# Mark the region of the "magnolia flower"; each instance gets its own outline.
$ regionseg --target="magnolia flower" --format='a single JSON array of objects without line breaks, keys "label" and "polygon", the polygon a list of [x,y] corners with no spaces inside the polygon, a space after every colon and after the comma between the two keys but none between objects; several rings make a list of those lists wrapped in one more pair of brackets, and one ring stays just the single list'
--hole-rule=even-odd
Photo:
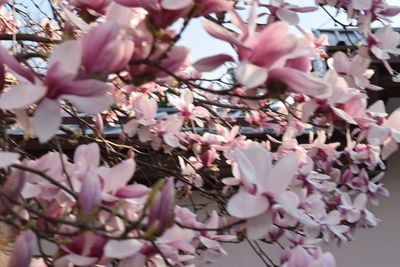
[{"label": "magnolia flower", "polygon": [[105,72],[106,73],[112,73],[120,70],[124,68],[131,58],[134,50],[134,43],[127,33],[127,30],[120,25],[114,22],[107,22],[105,23],[101,23],[91,28],[89,32],[82,37],[82,64],[87,75]]},{"label": "magnolia flower", "polygon": [[184,90],[181,94],[179,99],[177,99],[169,94],[167,95],[169,103],[177,108],[185,119],[189,119],[193,120],[201,127],[205,126],[204,125],[203,121],[198,118],[207,118],[211,115],[210,114],[205,108],[193,105],[193,101],[194,101],[192,93],[190,90]]},{"label": "magnolia flower", "polygon": [[21,109],[33,104],[37,104],[33,119],[33,128],[41,143],[48,141],[55,134],[61,123],[61,116],[60,111],[61,107],[60,100],[63,99],[71,101],[77,109],[83,112],[95,114],[102,111],[113,103],[112,98],[107,93],[109,86],[103,82],[91,79],[79,80],[77,76],[81,63],[82,47],[80,41],[66,41],[57,47],[53,52],[49,60],[48,67],[48,71],[43,81],[41,81],[36,78],[30,80],[31,76],[23,69],[3,53],[0,53],[0,61],[4,62],[13,70],[20,73],[24,80],[19,84],[12,87],[0,97],[0,108],[7,109]]},{"label": "magnolia flower", "polygon": [[340,51],[334,54],[332,58],[334,60],[329,60],[328,63],[332,68],[334,68],[339,75],[345,78],[349,86],[354,88],[376,90],[380,90],[384,88],[370,84],[368,79],[373,75],[373,71],[367,68],[370,64],[370,60],[357,55],[352,58],[347,57],[347,55]]},{"label": "magnolia flower", "polygon": [[174,183],[173,179],[169,179],[167,182],[159,192],[157,192],[149,207],[149,211],[148,224],[149,229],[155,227],[153,234],[158,236],[162,234],[165,230],[171,227],[172,220],[174,213],[174,208],[175,194]]},{"label": "magnolia flower", "polygon": [[269,21],[273,21],[276,17],[280,19],[281,20],[285,21],[292,25],[297,25],[300,21],[299,17],[297,13],[299,12],[304,13],[308,12],[312,12],[318,9],[317,7],[311,7],[313,6],[306,7],[302,7],[288,3],[283,0],[270,0],[271,4],[261,5],[259,6],[264,6],[268,8],[272,14],[268,17]]},{"label": "magnolia flower", "polygon": [[390,59],[389,53],[396,55],[400,54],[400,49],[396,47],[398,47],[400,43],[400,33],[394,31],[390,25],[387,25],[382,28],[378,29],[375,33],[368,36],[368,46],[372,53],[378,58],[384,60]]},{"label": "magnolia flower", "polygon": [[166,28],[170,25],[174,23],[178,18],[184,17],[191,11],[192,7],[196,4],[198,8],[194,14],[194,16],[204,16],[216,12],[221,12],[229,10],[232,8],[231,4],[226,0],[157,0],[153,1],[141,0],[113,0],[122,5],[129,7],[141,7],[145,9],[149,14],[151,18],[151,22],[158,28]]},{"label": "magnolia flower", "polygon": [[[235,73],[235,77],[240,83],[249,88],[253,88],[265,83],[268,85],[278,81],[283,81],[288,86],[290,90],[312,96],[320,96],[326,94],[328,91],[327,85],[322,81],[304,72],[302,59],[311,61],[304,56],[304,51],[302,51],[303,57],[300,61],[289,60],[300,56],[295,56],[300,52],[301,48],[299,41],[294,35],[288,33],[288,24],[284,22],[276,22],[266,28],[258,34],[254,33],[255,29],[251,25],[255,24],[255,21],[248,22],[248,26],[238,19],[234,19],[243,33],[238,37],[231,32],[221,26],[209,21],[204,21],[203,26],[208,33],[212,36],[227,42],[236,48],[240,62]],[[221,65],[230,58],[224,58],[220,62]],[[213,61],[213,66],[218,65]]]},{"label": "magnolia flower", "polygon": [[284,264],[281,266],[283,267],[335,267],[336,265],[335,260],[332,254],[328,252],[323,254],[322,253],[320,248],[315,249],[314,253],[311,253],[301,246],[297,246],[293,248],[284,252],[283,258]]},{"label": "magnolia flower", "polygon": [[253,142],[246,150],[235,148],[235,156],[240,172],[242,185],[239,190],[229,201],[227,207],[228,212],[233,216],[238,218],[247,219],[247,223],[246,227],[249,238],[263,238],[272,228],[272,213],[271,209],[275,203],[279,204],[275,208],[281,208],[291,216],[305,223],[313,224],[310,218],[297,209],[299,202],[297,195],[293,192],[287,190],[298,168],[298,160],[295,154],[288,155],[279,161],[273,167],[271,153],[261,146]]},{"label": "magnolia flower", "polygon": [[352,202],[350,197],[348,193],[343,193],[341,196],[342,205],[338,206],[344,211],[346,218],[347,222],[354,223],[359,221],[364,217],[366,218],[368,223],[372,226],[377,226],[378,222],[374,215],[366,209],[365,205],[366,206],[368,199],[366,194],[362,193],[356,196],[353,202]]}]

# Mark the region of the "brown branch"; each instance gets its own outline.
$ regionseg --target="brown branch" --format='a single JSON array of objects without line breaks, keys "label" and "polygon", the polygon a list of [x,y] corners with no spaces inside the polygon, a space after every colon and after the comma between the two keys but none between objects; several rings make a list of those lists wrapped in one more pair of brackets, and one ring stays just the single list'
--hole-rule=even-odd
[{"label": "brown branch", "polygon": [[30,41],[34,42],[45,43],[56,44],[61,42],[61,40],[55,40],[45,37],[38,36],[33,34],[26,34],[20,33],[18,34],[0,34],[0,40],[12,41],[16,40],[21,41]]}]

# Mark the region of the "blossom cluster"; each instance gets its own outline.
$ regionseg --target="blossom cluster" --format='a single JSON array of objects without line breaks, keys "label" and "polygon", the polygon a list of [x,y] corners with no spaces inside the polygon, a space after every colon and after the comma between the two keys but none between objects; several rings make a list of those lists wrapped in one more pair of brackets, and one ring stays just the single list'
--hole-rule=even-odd
[{"label": "blossom cluster", "polygon": [[[282,254],[264,259],[267,266],[336,266],[334,256],[320,247],[323,242],[347,242],[353,240],[358,228],[376,227],[380,221],[368,209],[368,202],[378,206],[378,196],[390,196],[381,182],[385,168],[384,160],[397,150],[400,139],[400,108],[388,115],[381,99],[368,106],[368,92],[384,89],[370,81],[374,71],[370,67],[373,60],[380,60],[394,80],[398,80],[398,74],[390,65],[390,57],[399,55],[400,35],[390,25],[390,18],[400,13],[400,7],[389,6],[384,0],[316,0],[314,6],[299,6],[283,0],[259,1],[213,0],[69,0],[52,2],[53,16],[34,24],[16,4],[0,1],[3,6],[0,25],[5,40],[0,47],[0,123],[4,129],[0,136],[0,198],[1,244],[6,247],[0,258],[6,266],[28,267],[61,266],[204,266],[228,255],[222,244],[260,241],[282,246]],[[328,39],[323,36],[316,37],[301,28],[299,13],[314,12],[320,9],[345,28],[354,24],[365,38],[365,43],[355,44],[351,51],[335,52],[329,59],[324,50]],[[178,44],[191,22],[202,17],[201,25],[209,36],[231,46],[234,54],[218,54],[191,62],[189,48]],[[37,139],[46,152],[35,153],[22,143]],[[329,70],[323,73],[313,70],[312,61],[321,57]],[[348,15],[349,25],[342,23],[331,14],[332,9]],[[69,128],[62,122],[67,116],[77,120],[78,127]],[[209,78],[208,73],[218,69],[225,69],[219,78]],[[24,29],[35,24],[28,33],[15,33],[15,29]],[[371,28],[371,22],[383,23],[377,31]],[[118,132],[117,137],[107,134],[109,128]],[[302,35],[292,34],[291,27],[296,27]],[[5,42],[19,39],[18,45]],[[23,137],[11,133],[16,131],[23,132]],[[93,119],[88,120],[81,114],[89,114]],[[6,20],[16,20],[10,26]]]}]

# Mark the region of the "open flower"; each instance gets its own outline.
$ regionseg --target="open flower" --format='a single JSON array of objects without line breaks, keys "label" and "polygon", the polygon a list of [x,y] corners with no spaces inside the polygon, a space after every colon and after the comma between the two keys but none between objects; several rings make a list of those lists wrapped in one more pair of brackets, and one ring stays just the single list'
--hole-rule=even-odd
[{"label": "open flower", "polygon": [[[53,52],[49,60],[48,67],[48,71],[43,81],[31,77],[20,65],[10,61],[9,55],[0,54],[0,62],[6,63],[11,69],[22,74],[24,80],[19,84],[12,87],[0,97],[0,108],[7,109],[19,109],[27,107],[33,104],[37,104],[33,119],[33,128],[41,143],[48,141],[55,134],[61,123],[61,116],[60,111],[61,107],[60,100],[67,100],[72,102],[78,110],[88,113],[95,114],[102,111],[113,103],[111,96],[107,92],[110,86],[98,80],[90,79],[79,80],[77,76],[81,63],[82,48],[80,41],[66,41],[57,47]],[[74,53],[73,57],[69,56]]]}]

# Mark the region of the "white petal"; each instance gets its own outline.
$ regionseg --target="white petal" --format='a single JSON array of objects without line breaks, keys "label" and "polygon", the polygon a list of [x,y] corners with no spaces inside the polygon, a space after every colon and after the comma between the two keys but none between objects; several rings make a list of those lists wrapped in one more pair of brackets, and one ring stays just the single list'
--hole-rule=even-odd
[{"label": "white petal", "polygon": [[3,168],[8,166],[14,163],[20,156],[19,154],[11,152],[6,152],[0,151],[0,168]]},{"label": "white petal", "polygon": [[106,94],[99,96],[94,96],[84,97],[73,95],[65,95],[61,96],[62,98],[70,100],[78,110],[85,113],[94,114],[102,112],[104,110],[113,104],[114,102],[113,98],[107,93]]},{"label": "white petal", "polygon": [[137,253],[142,248],[143,244],[137,240],[131,239],[129,240],[112,240],[108,241],[104,248],[104,252],[106,257],[121,259],[129,257]]},{"label": "white petal", "polygon": [[265,238],[265,237],[272,228],[272,213],[270,212],[264,212],[264,213],[256,217],[251,218],[247,220],[246,225],[246,229],[247,237],[252,240],[256,240],[258,239]]},{"label": "white petal", "polygon": [[264,83],[266,80],[268,76],[268,72],[266,69],[253,64],[248,61],[242,61],[237,68],[235,74],[235,76],[239,83],[247,87],[252,88],[260,85]]},{"label": "white petal", "polygon": [[88,266],[94,264],[98,259],[99,258],[91,257],[87,257],[75,254],[70,254],[66,256],[66,259],[72,263],[79,266]]},{"label": "white petal", "polygon": [[46,98],[44,98],[39,105],[35,111],[33,121],[33,127],[35,132],[38,137],[40,142],[43,143],[47,142],[57,131],[61,123],[60,105],[58,101],[53,100]]},{"label": "white petal", "polygon": [[193,0],[162,0],[161,3],[162,8],[169,10],[175,10],[182,9],[187,7],[193,3]]},{"label": "white petal", "polygon": [[73,40],[75,41],[66,41],[61,43],[54,51],[50,56],[48,64],[49,68],[58,61],[61,65],[62,69],[62,73],[66,73],[76,75],[79,69],[81,63],[82,53],[82,47],[81,42]]},{"label": "white petal", "polygon": [[266,182],[266,186],[265,187],[268,192],[279,193],[285,192],[295,174],[298,168],[298,158],[296,154],[290,154],[279,161],[273,168]]},{"label": "white petal", "polygon": [[40,85],[34,85],[29,83],[26,83],[13,86],[5,93],[0,97],[0,108],[5,109],[17,109],[24,108],[39,101],[47,92],[47,87]]},{"label": "white petal", "polygon": [[228,200],[227,211],[233,216],[240,218],[248,218],[260,215],[264,212],[269,208],[269,202],[267,198],[261,195],[254,195],[250,194],[243,190],[241,190]]}]

